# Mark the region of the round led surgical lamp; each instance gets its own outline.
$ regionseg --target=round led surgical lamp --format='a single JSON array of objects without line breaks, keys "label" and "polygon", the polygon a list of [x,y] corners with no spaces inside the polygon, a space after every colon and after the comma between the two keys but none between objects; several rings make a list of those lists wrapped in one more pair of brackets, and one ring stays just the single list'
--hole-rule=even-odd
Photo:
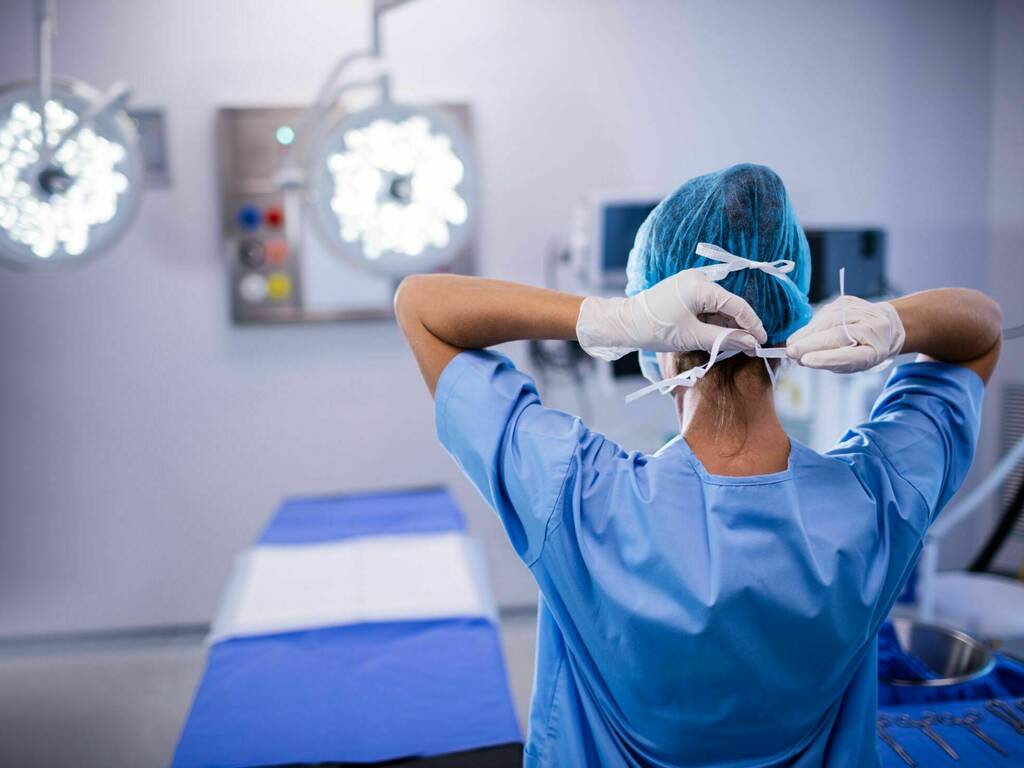
[{"label": "round led surgical lamp", "polygon": [[25,268],[74,264],[103,252],[124,233],[137,206],[143,172],[134,123],[122,108],[128,91],[119,83],[103,93],[82,82],[50,75],[50,44],[53,31],[52,1],[36,0],[37,74],[35,81],[23,81],[0,87],[0,261],[10,266]]},{"label": "round led surgical lamp", "polygon": [[[386,70],[365,80],[341,80],[342,75],[356,62],[382,63],[380,24],[382,15],[410,0],[374,0],[371,49],[346,55],[336,64],[300,124],[298,134],[307,136],[305,165],[294,150],[286,157],[280,178],[287,210],[297,207],[301,189],[306,203],[311,206],[318,230],[332,250],[353,264],[383,275],[399,277],[416,272],[431,271],[450,263],[464,247],[476,220],[476,171],[467,137],[455,120],[443,111],[394,103],[390,96],[390,79]],[[342,95],[354,89],[376,89],[380,101],[368,108],[351,113],[338,106]],[[293,225],[287,236],[294,243],[298,237]],[[298,218],[286,215],[286,228]]]},{"label": "round led surgical lamp", "polygon": [[375,272],[396,276],[433,270],[450,262],[464,246],[471,232],[476,204],[476,180],[468,140],[453,119],[437,110],[401,105],[386,100],[368,109],[342,117],[327,128],[312,157],[310,175],[314,196],[312,201],[321,232],[333,249],[347,259]]}]

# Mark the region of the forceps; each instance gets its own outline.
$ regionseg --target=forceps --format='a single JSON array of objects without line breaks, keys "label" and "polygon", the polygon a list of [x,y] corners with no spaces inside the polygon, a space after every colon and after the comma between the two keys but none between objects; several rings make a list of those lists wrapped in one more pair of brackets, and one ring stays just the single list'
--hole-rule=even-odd
[{"label": "forceps", "polygon": [[938,723],[964,727],[974,735],[993,749],[1005,756],[1010,756],[1007,751],[979,727],[978,723],[982,720],[981,714],[975,710],[967,710],[962,718],[949,713],[942,713],[938,719]]},{"label": "forceps", "polygon": [[985,702],[985,707],[993,714],[1000,718],[1016,731],[1017,734],[1024,735],[1024,720],[1018,717],[1010,707],[1009,704],[1001,700],[990,700]]},{"label": "forceps", "polygon": [[932,724],[936,721],[934,713],[924,712],[921,719],[915,719],[905,714],[899,715],[894,723],[900,727],[917,728],[943,750],[948,756],[954,760],[960,760],[958,753],[933,729]]},{"label": "forceps", "polygon": [[888,746],[911,768],[916,768],[917,764],[916,762],[897,741],[893,735],[888,730],[888,726],[892,721],[890,717],[884,714],[878,716],[876,724],[876,730],[879,738]]}]

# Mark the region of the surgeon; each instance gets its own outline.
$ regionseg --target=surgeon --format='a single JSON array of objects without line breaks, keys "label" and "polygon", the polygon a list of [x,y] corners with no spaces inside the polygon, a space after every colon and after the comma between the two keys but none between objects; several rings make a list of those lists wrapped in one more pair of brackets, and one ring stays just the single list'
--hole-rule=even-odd
[{"label": "surgeon", "polygon": [[[739,165],[685,182],[649,215],[630,254],[628,298],[588,298],[501,281],[446,275],[413,276],[403,281],[395,300],[399,321],[435,401],[438,438],[498,515],[515,550],[532,573],[540,589],[536,675],[524,761],[526,766],[867,766],[876,764],[876,634],[917,558],[925,532],[963,481],[975,452],[984,390],[1000,352],[1000,307],[974,290],[947,287],[876,304],[846,295],[812,315],[808,303],[809,249],[780,177],[763,166]],[[651,456],[623,449],[570,414],[543,406],[533,380],[488,346],[521,339],[576,339],[587,352],[606,360],[639,349],[645,370],[675,407],[680,434]],[[916,360],[894,368],[867,421],[851,427],[832,450],[819,454],[787,436],[773,406],[772,380],[781,355],[805,366],[853,374],[885,363],[901,353],[917,353]]]}]

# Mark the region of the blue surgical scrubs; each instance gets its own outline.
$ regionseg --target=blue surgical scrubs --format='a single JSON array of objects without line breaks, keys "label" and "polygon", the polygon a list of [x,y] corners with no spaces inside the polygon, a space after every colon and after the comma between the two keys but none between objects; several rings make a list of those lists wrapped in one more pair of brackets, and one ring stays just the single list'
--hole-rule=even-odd
[{"label": "blue surgical scrubs", "polygon": [[537,662],[525,762],[526,766],[875,766],[876,634],[919,554],[926,529],[963,481],[975,451],[983,393],[982,380],[967,368],[930,362],[905,364],[895,369],[867,422],[849,431],[834,449],[822,455],[793,441],[787,469],[768,475],[736,477],[709,474],[681,437],[652,455],[626,451],[569,414],[542,406],[534,383],[505,357],[482,350],[460,353],[444,370],[435,394],[438,437],[498,515],[516,551],[533,574],[540,590]]}]

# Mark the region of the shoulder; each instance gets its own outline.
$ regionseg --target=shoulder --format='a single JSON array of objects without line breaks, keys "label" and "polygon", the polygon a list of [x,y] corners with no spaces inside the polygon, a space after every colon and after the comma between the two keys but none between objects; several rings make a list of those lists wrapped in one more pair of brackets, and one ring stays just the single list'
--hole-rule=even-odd
[{"label": "shoulder", "polygon": [[850,429],[827,455],[840,459],[850,464],[868,485],[907,483],[919,493],[932,515],[946,503],[962,482],[973,459],[979,433],[985,385],[976,373],[962,366],[929,361],[904,364],[895,369],[876,401],[868,420]]}]

